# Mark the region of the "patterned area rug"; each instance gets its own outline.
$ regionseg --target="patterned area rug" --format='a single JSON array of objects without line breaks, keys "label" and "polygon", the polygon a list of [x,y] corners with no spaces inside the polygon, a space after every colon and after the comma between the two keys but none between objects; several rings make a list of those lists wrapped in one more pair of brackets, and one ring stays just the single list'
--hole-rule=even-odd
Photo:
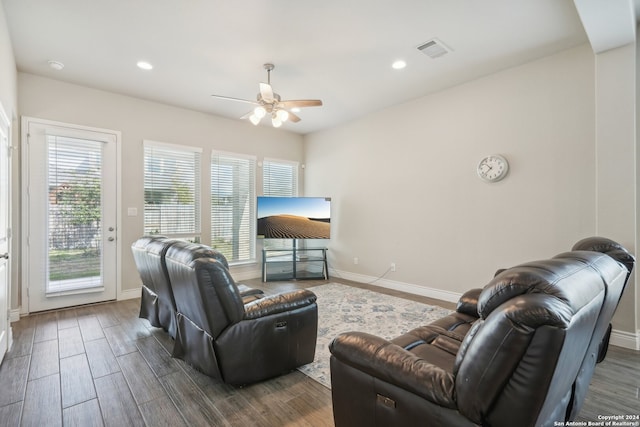
[{"label": "patterned area rug", "polygon": [[328,347],[329,343],[340,333],[350,331],[358,331],[367,332],[387,339],[391,339],[419,326],[427,324],[450,313],[450,310],[407,300],[367,290],[339,284],[331,283],[324,285],[308,288],[317,295],[318,315],[318,333],[315,357],[313,362],[298,368],[303,373],[327,387],[331,388],[329,363],[330,353]]}]

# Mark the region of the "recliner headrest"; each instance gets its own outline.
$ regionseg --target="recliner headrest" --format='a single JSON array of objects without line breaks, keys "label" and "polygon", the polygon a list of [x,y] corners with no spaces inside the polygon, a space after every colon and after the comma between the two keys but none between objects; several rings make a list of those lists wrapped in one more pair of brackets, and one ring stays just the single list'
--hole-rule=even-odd
[{"label": "recliner headrest", "polygon": [[585,250],[588,251],[600,252],[608,255],[625,265],[629,274],[631,271],[635,263],[635,257],[630,253],[620,244],[608,238],[593,236],[578,241],[572,248],[573,251]]},{"label": "recliner headrest", "polygon": [[590,301],[599,293],[605,291],[606,281],[618,275],[623,268],[617,262],[608,256],[598,252],[579,251],[560,254],[551,259],[526,263],[503,271],[494,277],[483,289],[478,299],[478,314],[485,319],[494,309],[506,301],[520,295],[530,293],[537,293],[546,294],[563,301],[575,312]]},{"label": "recliner headrest", "polygon": [[212,258],[218,261],[227,269],[230,268],[227,261],[223,254],[205,245],[197,243],[191,243],[183,241],[176,241],[176,242],[167,253],[168,257],[170,253],[172,260],[181,262],[189,266],[194,260],[201,258]]},{"label": "recliner headrest", "polygon": [[167,250],[171,245],[175,244],[176,240],[165,238],[161,238],[157,239],[154,239],[149,242],[146,248],[147,253],[162,258],[166,254]]},{"label": "recliner headrest", "polygon": [[133,242],[131,246],[133,250],[134,249],[145,250],[150,243],[166,239],[166,237],[157,235],[146,235],[139,238],[134,242]]}]

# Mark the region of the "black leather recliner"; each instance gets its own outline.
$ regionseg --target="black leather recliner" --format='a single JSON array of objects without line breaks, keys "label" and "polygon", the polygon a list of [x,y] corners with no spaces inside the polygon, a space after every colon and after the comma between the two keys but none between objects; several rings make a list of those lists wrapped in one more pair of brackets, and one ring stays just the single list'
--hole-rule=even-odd
[{"label": "black leather recliner", "polygon": [[[185,245],[185,241],[155,235],[153,236],[144,236],[136,240],[131,247],[135,263],[142,282],[141,304],[139,317],[147,319],[153,327],[162,327],[175,340],[176,328],[176,305],[171,284],[167,272],[165,258],[168,248],[174,244]],[[223,254],[205,245],[199,244],[191,244],[191,248],[194,257],[208,257],[216,259],[222,263],[225,268],[230,268]],[[248,302],[264,297],[263,292],[259,289],[251,288],[245,285],[239,284],[238,288],[244,302]]]},{"label": "black leather recliner", "polygon": [[634,262],[632,257],[619,245],[618,257],[627,257],[625,265],[606,254],[612,246],[600,238],[593,239],[601,239],[578,245],[582,250],[564,253],[551,259],[525,264],[501,271],[484,289],[470,291],[462,297],[456,313],[390,341],[364,333],[354,332],[339,335],[330,345],[332,391],[335,423],[338,427],[414,425],[443,426],[485,425],[490,426],[545,426],[574,419],[581,407],[603,338]]},{"label": "black leather recliner", "polygon": [[584,358],[574,385],[575,393],[569,406],[567,420],[575,419],[583,405],[596,364],[601,362],[605,359],[609,344],[612,327],[610,323],[623,294],[635,264],[635,258],[623,246],[612,240],[601,237],[591,237],[580,240],[571,249],[575,251],[585,250],[603,253],[613,258],[625,266],[626,270],[626,278],[622,283],[618,282],[609,286],[601,312],[598,318],[593,337],[587,354]]},{"label": "black leather recliner", "polygon": [[197,245],[182,242],[173,244],[168,250],[165,257],[167,269],[176,303],[177,315],[177,330],[173,356],[182,359],[207,375],[220,379],[227,383],[240,385],[255,382],[289,372],[299,366],[312,362],[314,358],[317,332],[317,313],[316,296],[311,291],[301,290],[275,295],[270,295],[245,303],[239,290],[224,263],[219,259],[199,256]]},{"label": "black leather recliner", "polygon": [[147,319],[153,327],[162,327],[171,337],[175,338],[176,327],[175,312],[175,302],[168,276],[164,259],[167,249],[177,241],[161,236],[143,236],[134,242],[131,247],[138,272],[142,281],[141,307],[139,317]]}]

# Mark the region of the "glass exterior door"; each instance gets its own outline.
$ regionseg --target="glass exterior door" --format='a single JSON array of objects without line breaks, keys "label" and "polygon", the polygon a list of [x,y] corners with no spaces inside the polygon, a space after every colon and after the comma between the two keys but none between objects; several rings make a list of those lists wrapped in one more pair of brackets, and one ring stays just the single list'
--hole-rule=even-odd
[{"label": "glass exterior door", "polygon": [[28,240],[29,312],[114,299],[116,295],[116,176],[116,138],[114,134],[35,123],[29,123],[28,145],[29,167],[29,191],[28,202],[30,219]]}]

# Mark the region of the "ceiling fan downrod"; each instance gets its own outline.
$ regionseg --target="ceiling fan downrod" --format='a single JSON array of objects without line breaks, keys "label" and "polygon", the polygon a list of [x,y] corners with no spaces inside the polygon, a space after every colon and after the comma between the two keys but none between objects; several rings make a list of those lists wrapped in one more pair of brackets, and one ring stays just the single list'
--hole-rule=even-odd
[{"label": "ceiling fan downrod", "polygon": [[265,70],[266,70],[268,75],[268,80],[267,82],[270,86],[270,73],[275,67],[275,65],[271,63],[266,63],[263,65]]}]

